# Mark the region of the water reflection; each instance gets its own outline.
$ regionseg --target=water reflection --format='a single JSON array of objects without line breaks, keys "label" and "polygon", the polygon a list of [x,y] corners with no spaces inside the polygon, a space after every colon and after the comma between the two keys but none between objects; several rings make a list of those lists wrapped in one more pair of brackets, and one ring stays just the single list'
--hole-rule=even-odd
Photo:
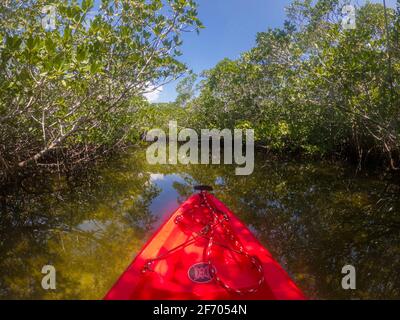
[{"label": "water reflection", "polygon": [[[248,177],[237,177],[232,166],[151,166],[146,163],[143,151],[133,150],[130,156],[115,160],[89,172],[72,177],[47,177],[42,180],[24,181],[19,187],[3,189],[0,196],[0,298],[100,299],[122,272],[155,228],[192,193],[192,186],[198,183],[215,185],[215,194],[244,221],[274,255],[306,293],[313,298],[325,299],[354,298],[400,298],[400,248],[399,187],[374,177],[362,176],[355,177],[352,170],[338,165],[267,162],[261,157],[257,160],[254,174]],[[41,267],[46,264],[53,264],[57,270],[57,290],[52,292],[41,289]],[[357,267],[357,291],[344,291],[341,287],[341,269],[346,263]]]}]

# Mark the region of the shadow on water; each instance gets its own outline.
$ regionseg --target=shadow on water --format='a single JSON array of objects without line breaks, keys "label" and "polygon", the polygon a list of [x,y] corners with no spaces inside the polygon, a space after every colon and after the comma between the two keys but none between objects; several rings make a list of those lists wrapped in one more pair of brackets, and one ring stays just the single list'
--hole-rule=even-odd
[{"label": "shadow on water", "polygon": [[[323,163],[294,163],[268,162],[261,158],[256,161],[256,171],[249,177],[234,176],[234,166],[151,166],[146,163],[143,150],[133,150],[130,156],[113,160],[78,177],[47,177],[40,181],[25,181],[23,188],[0,192],[0,298],[55,299],[101,299],[151,234],[193,191],[192,186],[198,183],[213,185],[217,196],[244,221],[289,273],[309,297],[321,299],[335,299],[400,298],[400,211],[399,188],[373,176],[354,176],[352,169],[343,166]],[[41,269],[46,264],[55,265],[57,272],[57,290],[44,291],[41,286]],[[357,290],[347,292],[341,288],[342,267],[348,264],[355,265],[357,272]]]}]

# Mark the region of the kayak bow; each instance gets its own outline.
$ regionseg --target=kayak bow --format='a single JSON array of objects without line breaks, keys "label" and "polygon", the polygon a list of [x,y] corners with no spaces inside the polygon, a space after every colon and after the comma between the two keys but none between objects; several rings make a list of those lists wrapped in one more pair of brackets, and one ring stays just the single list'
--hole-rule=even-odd
[{"label": "kayak bow", "polygon": [[215,197],[207,191],[213,190],[209,187],[201,186],[196,188],[199,192],[188,199],[160,228],[147,243],[128,268],[122,275],[106,296],[105,300],[267,300],[287,300],[292,299],[301,300],[305,298],[301,291],[290,278],[284,270],[273,258],[268,250],[262,246],[245,225]]}]

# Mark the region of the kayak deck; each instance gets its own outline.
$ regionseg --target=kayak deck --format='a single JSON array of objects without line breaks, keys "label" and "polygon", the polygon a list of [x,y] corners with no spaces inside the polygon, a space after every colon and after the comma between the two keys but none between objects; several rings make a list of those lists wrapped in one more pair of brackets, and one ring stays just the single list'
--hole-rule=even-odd
[{"label": "kayak deck", "polygon": [[306,299],[301,291],[290,278],[284,270],[273,258],[268,250],[262,246],[245,225],[214,196],[205,192],[191,196],[160,228],[147,243],[105,297],[106,300],[261,300],[275,300]]}]

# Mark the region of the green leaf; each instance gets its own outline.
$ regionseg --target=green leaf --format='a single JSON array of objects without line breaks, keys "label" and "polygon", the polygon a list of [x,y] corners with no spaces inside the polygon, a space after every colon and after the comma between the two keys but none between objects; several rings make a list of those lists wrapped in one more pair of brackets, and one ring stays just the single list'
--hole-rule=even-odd
[{"label": "green leaf", "polygon": [[87,11],[91,9],[92,9],[92,8],[94,4],[94,0],[83,0],[82,3],[82,7],[83,11]]}]

